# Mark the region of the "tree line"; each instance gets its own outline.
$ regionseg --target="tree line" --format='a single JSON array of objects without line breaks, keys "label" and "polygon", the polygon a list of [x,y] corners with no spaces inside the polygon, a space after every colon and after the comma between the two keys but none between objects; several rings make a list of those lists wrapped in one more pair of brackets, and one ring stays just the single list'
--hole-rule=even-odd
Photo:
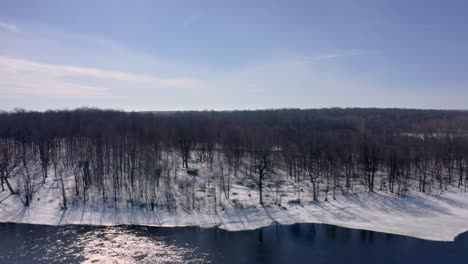
[{"label": "tree line", "polygon": [[[198,203],[195,191],[198,172],[193,168],[200,164],[206,165],[211,173],[205,179],[208,194],[214,190],[213,199],[222,195],[226,199],[230,199],[232,184],[240,177],[258,191],[258,203],[265,204],[265,191],[271,194],[280,189],[286,180],[295,182],[298,203],[305,186],[309,186],[314,201],[334,199],[337,192],[374,191],[387,191],[404,197],[411,190],[426,193],[442,193],[450,188],[466,189],[468,177],[468,111],[456,111],[397,109],[344,109],[338,108],[305,110],[289,109],[245,111],[130,112],[84,108],[82,109],[39,112],[20,110],[0,113],[0,176],[2,189],[20,197],[26,207],[31,204],[38,185],[52,176],[62,194],[62,206],[65,210],[70,203],[64,182],[72,178],[73,199],[86,203],[93,200],[116,201],[124,196],[132,205],[143,204],[152,209],[163,203],[167,206],[174,204],[173,190],[178,188],[187,194],[187,207],[195,209]],[[184,168],[192,180],[178,179],[177,168]]]}]

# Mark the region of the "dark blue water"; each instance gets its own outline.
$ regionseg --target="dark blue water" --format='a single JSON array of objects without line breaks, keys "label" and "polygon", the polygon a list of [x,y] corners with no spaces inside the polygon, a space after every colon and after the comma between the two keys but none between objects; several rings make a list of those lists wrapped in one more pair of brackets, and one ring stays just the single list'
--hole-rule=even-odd
[{"label": "dark blue water", "polygon": [[165,228],[130,226],[106,227],[74,226],[61,226],[61,227],[19,224],[0,224],[0,263],[213,263],[396,263],[468,263],[468,232],[458,236],[454,242],[435,242],[396,235],[317,224],[299,224],[287,226],[272,226],[252,231],[230,232],[213,228],[207,229],[194,227],[174,228]]}]

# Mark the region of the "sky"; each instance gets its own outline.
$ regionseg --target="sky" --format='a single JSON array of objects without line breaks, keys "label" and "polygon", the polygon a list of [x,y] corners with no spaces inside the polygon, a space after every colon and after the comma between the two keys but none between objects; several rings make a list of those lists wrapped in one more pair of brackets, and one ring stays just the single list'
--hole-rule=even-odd
[{"label": "sky", "polygon": [[348,0],[325,0],[281,1],[267,0],[245,1],[200,0],[184,1],[122,1],[110,0],[88,1],[60,1],[0,0],[0,110],[22,108],[30,110],[71,109],[85,106],[133,111],[212,110],[283,108],[364,107],[391,107],[445,109],[468,109],[468,1],[456,0],[387,0],[352,1]]}]

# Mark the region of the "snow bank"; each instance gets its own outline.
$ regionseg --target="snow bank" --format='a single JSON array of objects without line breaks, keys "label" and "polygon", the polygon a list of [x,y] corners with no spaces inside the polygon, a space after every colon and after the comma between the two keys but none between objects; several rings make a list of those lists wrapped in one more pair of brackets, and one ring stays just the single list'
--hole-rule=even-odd
[{"label": "snow bank", "polygon": [[39,200],[35,199],[30,207],[24,207],[17,195],[11,195],[6,191],[0,193],[0,222],[24,223],[54,225],[78,224],[83,225],[110,225],[129,224],[159,226],[169,227],[194,225],[204,227],[211,227],[216,226],[223,229],[233,231],[255,229],[273,224],[318,223],[330,224],[344,227],[368,230],[403,235],[424,239],[443,241],[453,241],[457,235],[468,230],[468,194],[458,192],[446,192],[441,196],[437,196],[418,193],[411,193],[409,197],[403,198],[383,193],[337,194],[336,200],[329,199],[329,202],[309,202],[304,198],[301,204],[285,203],[281,206],[273,205],[262,207],[256,204],[257,198],[255,190],[249,190],[242,186],[236,186],[233,190],[234,195],[230,199],[238,199],[249,206],[242,208],[238,208],[231,202],[227,203],[222,210],[203,212],[188,212],[178,209],[172,212],[161,210],[151,210],[134,207],[130,208],[116,207],[111,203],[103,203],[99,206],[81,205],[72,206],[67,210],[61,210],[59,205],[60,199],[60,190],[53,188],[53,181],[49,180],[38,192]]}]

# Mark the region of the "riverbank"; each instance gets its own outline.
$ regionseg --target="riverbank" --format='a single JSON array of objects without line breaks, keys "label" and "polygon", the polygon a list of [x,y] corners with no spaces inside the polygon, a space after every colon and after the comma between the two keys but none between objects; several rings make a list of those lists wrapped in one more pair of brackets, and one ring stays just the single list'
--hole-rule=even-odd
[{"label": "riverbank", "polygon": [[315,223],[331,224],[344,227],[396,234],[437,241],[453,241],[457,235],[468,230],[468,194],[449,190],[441,195],[430,195],[414,192],[409,193],[408,197],[403,198],[384,192],[351,194],[337,193],[336,200],[313,202],[307,197],[301,199],[301,204],[284,202],[281,206],[275,205],[259,206],[255,192],[242,186],[233,187],[234,196],[230,200],[237,200],[244,205],[241,209],[238,204],[227,200],[222,208],[216,210],[188,211],[178,208],[170,211],[161,209],[152,209],[135,206],[129,208],[111,202],[91,205],[76,203],[65,210],[60,209],[60,192],[51,179],[39,189],[31,206],[24,208],[18,195],[11,195],[6,191],[0,193],[0,222],[58,225],[76,224],[85,225],[116,225],[127,224],[170,227],[185,226],[218,227],[229,231],[250,230],[274,224]]}]

